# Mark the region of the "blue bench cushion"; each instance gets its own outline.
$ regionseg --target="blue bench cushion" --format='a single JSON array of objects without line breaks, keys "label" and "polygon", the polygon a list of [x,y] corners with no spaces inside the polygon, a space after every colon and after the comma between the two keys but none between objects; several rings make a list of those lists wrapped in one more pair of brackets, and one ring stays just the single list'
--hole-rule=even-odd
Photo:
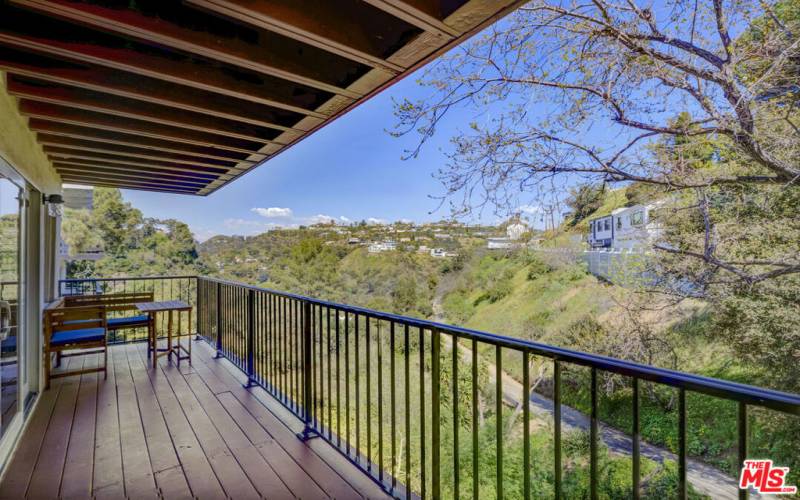
[{"label": "blue bench cushion", "polygon": [[104,339],[106,332],[104,328],[97,327],[99,328],[89,328],[67,331],[58,331],[54,332],[51,338],[51,345],[63,345],[78,342],[83,342],[100,341]]},{"label": "blue bench cushion", "polygon": [[110,318],[107,320],[107,324],[110,329],[142,323],[146,324],[150,318],[146,315],[139,315],[137,316],[131,316],[114,318]]},{"label": "blue bench cushion", "polygon": [[17,351],[17,339],[16,335],[8,337],[1,342],[2,347],[1,348],[2,353],[8,353]]}]

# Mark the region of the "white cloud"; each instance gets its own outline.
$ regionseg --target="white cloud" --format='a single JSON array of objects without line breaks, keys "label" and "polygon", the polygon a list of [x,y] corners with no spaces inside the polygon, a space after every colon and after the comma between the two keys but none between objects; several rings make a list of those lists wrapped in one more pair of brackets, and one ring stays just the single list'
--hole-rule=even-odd
[{"label": "white cloud", "polygon": [[349,224],[353,221],[352,220],[344,216],[341,216],[340,215],[339,220],[342,224]]},{"label": "white cloud", "polygon": [[289,208],[274,207],[264,208],[257,207],[251,209],[251,211],[263,217],[268,218],[289,218],[293,216],[293,211]]},{"label": "white cloud", "polygon": [[386,225],[387,221],[383,219],[371,217],[366,219],[367,224],[372,225]]},{"label": "white cloud", "polygon": [[518,207],[518,211],[525,214],[530,215],[536,215],[542,212],[542,207],[538,205],[523,205]]},{"label": "white cloud", "polygon": [[330,224],[335,222],[337,220],[333,217],[328,215],[319,214],[309,218],[309,224],[313,225],[316,224]]}]

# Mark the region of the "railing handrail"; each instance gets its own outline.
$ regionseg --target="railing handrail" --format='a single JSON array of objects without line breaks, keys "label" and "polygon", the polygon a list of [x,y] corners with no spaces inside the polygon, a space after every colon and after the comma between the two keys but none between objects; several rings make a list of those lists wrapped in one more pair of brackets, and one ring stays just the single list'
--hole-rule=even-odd
[{"label": "railing handrail", "polygon": [[304,296],[211,277],[199,277],[208,281],[255,290],[335,309],[430,330],[435,329],[443,333],[455,334],[461,338],[474,338],[480,342],[527,352],[570,363],[597,368],[601,370],[701,393],[793,414],[800,415],[800,395],[668,369],[661,368],[605,356],[586,353],[535,342],[432,321],[408,317]]},{"label": "railing handrail", "polygon": [[200,276],[194,275],[169,275],[167,276],[154,276],[132,277],[127,277],[123,276],[119,277],[84,278],[76,278],[60,279],[59,283],[97,282],[118,281],[131,281],[154,280],[177,279],[195,279],[200,278]]},{"label": "railing handrail", "polygon": [[63,283],[94,282],[121,280],[184,279],[193,278],[221,284],[261,292],[368,317],[440,332],[493,345],[520,351],[578,365],[596,368],[602,371],[640,379],[704,394],[793,414],[800,415],[800,395],[709,377],[603,356],[477,330],[344,304],[213,277],[187,275],[183,276],[173,276],[122,278],[86,278],[59,280]]}]

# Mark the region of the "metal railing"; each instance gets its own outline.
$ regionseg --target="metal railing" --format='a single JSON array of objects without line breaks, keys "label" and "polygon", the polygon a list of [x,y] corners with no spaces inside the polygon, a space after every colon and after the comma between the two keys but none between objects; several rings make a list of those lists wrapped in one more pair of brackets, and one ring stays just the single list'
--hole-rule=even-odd
[{"label": "metal railing", "polygon": [[[166,276],[164,277],[135,277],[67,279],[59,281],[59,296],[86,295],[94,295],[116,293],[152,292],[156,301],[181,300],[185,301],[194,307],[190,325],[196,325],[197,276]],[[109,339],[109,343],[119,343],[141,341],[147,340],[147,331],[145,327],[120,329],[113,331]],[[156,320],[156,327],[158,331],[166,331],[166,315],[159,315]],[[134,311],[110,313],[110,317],[139,314]]]},{"label": "metal railing", "polygon": [[[521,477],[523,498],[533,498],[532,469],[531,445],[531,404],[522,404],[522,449],[521,472],[506,470],[504,419],[516,418],[504,412],[503,403],[507,396],[504,366],[521,373],[521,401],[528,401],[531,391],[530,362],[535,356],[550,363],[553,405],[552,418],[552,497],[562,498],[564,479],[561,420],[565,367],[587,369],[590,394],[589,497],[598,498],[599,430],[599,377],[609,373],[629,381],[631,389],[631,496],[639,499],[642,476],[640,445],[642,385],[667,386],[677,391],[678,435],[678,497],[687,497],[687,393],[698,393],[735,402],[737,415],[739,465],[749,454],[748,408],[755,407],[800,416],[800,395],[786,393],[644,365],[503,336],[209,278],[197,278],[198,332],[223,355],[248,375],[248,385],[260,385],[305,422],[304,438],[322,437],[394,496],[441,498],[443,490],[457,498],[467,489],[475,499],[481,482],[481,454],[494,455],[496,496],[503,499],[507,476]],[[494,447],[481,448],[480,401],[485,382],[493,387],[485,399],[494,405]],[[460,442],[459,430],[471,435],[471,444]]]}]

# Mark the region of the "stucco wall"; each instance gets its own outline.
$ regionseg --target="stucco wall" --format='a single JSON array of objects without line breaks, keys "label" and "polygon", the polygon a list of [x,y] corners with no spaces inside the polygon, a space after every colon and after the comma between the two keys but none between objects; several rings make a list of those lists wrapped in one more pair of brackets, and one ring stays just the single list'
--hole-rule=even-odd
[{"label": "stucco wall", "polygon": [[60,178],[36,141],[34,133],[29,130],[27,126],[28,119],[18,112],[17,100],[6,92],[6,74],[0,71],[0,155],[41,192],[48,194],[61,193],[61,182]]}]

